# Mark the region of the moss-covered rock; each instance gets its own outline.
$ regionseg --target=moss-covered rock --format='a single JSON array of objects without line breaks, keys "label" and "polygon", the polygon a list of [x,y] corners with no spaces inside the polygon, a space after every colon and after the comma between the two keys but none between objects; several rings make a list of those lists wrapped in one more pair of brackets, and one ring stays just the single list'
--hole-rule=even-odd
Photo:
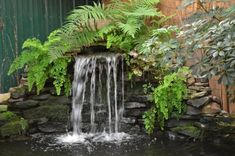
[{"label": "moss-covered rock", "polygon": [[181,126],[175,127],[171,129],[172,131],[177,133],[180,134],[193,138],[199,138],[201,133],[201,130],[199,128],[192,125],[183,125],[185,126]]},{"label": "moss-covered rock", "polygon": [[0,114],[2,112],[6,112],[8,108],[8,105],[0,105]]},{"label": "moss-covered rock", "polygon": [[28,128],[28,124],[26,120],[22,118],[20,120],[12,121],[11,121],[0,127],[0,134],[3,138],[4,137],[19,135],[24,134]]},{"label": "moss-covered rock", "polygon": [[23,113],[25,118],[30,120],[31,119],[39,119],[45,117],[50,120],[53,121],[67,121],[68,119],[69,111],[69,107],[66,105],[42,105],[42,106],[28,110],[24,111],[24,113]]},{"label": "moss-covered rock", "polygon": [[19,119],[19,117],[15,114],[12,112],[8,111],[6,112],[0,113],[0,121],[11,121]]}]

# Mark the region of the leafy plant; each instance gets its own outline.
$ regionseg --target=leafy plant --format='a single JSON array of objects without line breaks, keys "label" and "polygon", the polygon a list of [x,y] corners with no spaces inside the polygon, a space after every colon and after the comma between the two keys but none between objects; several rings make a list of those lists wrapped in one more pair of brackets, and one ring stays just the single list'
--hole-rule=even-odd
[{"label": "leafy plant", "polygon": [[175,26],[168,26],[170,27],[157,28],[153,30],[152,29],[152,33],[148,39],[138,48],[140,50],[132,50],[130,54],[132,58],[129,63],[132,70],[135,75],[141,76],[143,72],[147,71],[151,73],[157,80],[161,81],[164,76],[172,71],[178,71],[176,70],[184,64],[184,63],[180,57],[178,57],[179,45],[179,44],[176,39],[173,38],[174,34],[174,33],[178,32],[179,29]]},{"label": "leafy plant", "polygon": [[48,79],[52,79],[58,95],[60,93],[63,86],[68,94],[69,94],[71,84],[70,80],[70,76],[67,71],[67,67],[73,56],[73,53],[79,53],[84,47],[88,47],[92,45],[105,44],[107,48],[127,53],[142,44],[149,35],[154,27],[160,23],[150,19],[158,18],[159,19],[164,18],[164,17],[159,10],[158,12],[155,6],[160,0],[132,0],[126,1],[116,0],[112,0],[105,6],[99,3],[94,3],[94,6],[85,5],[73,10],[67,18],[66,24],[61,28],[51,33],[46,42],[42,44],[37,38],[29,39],[24,42],[22,49],[23,49],[22,53],[12,64],[8,74],[14,73],[17,69],[21,69],[27,66],[28,70],[28,78],[29,90],[31,90],[35,84],[38,94]]},{"label": "leafy plant", "polygon": [[162,131],[164,128],[164,124],[166,120],[168,120],[172,113],[181,114],[185,109],[185,105],[183,102],[187,92],[187,87],[185,81],[186,81],[186,77],[185,75],[189,72],[188,68],[185,67],[178,70],[179,71],[165,76],[163,81],[158,87],[154,88],[152,95],[154,100],[154,104],[150,110],[146,112],[145,113],[143,117],[144,119],[145,128],[148,134],[150,134],[153,132],[155,125],[156,121],[156,119]]},{"label": "leafy plant", "polygon": [[178,35],[178,39],[183,41],[186,40],[188,41],[181,43],[184,50],[192,53],[189,55],[193,56],[200,51],[202,55],[196,64],[192,68],[195,74],[202,76],[206,76],[210,78],[215,75],[220,77],[219,78],[218,82],[227,85],[233,85],[235,78],[235,67],[234,40],[235,20],[233,15],[233,9],[229,9],[230,16],[222,16],[220,21],[216,20],[212,18],[205,18],[184,26],[183,26],[182,30]]},{"label": "leafy plant", "polygon": [[[105,44],[108,49],[112,48],[113,49],[126,52],[129,52],[136,47],[144,42],[146,37],[150,34],[153,27],[160,23],[147,23],[147,20],[151,18],[158,18],[160,19],[164,17],[162,13],[156,9],[155,5],[160,2],[157,0],[130,0],[126,1],[116,0],[112,0],[105,6],[99,3],[92,6],[86,5],[87,6],[82,6],[77,9],[73,10],[71,14],[67,17],[67,24],[62,27],[62,31],[57,34],[66,41],[69,41],[70,51],[78,50],[85,46],[89,46],[93,44],[96,44],[101,42]],[[60,56],[69,51],[65,51],[58,46],[52,49],[54,50],[50,53],[55,57]],[[56,56],[52,54],[56,52]]]},{"label": "leafy plant", "polygon": [[61,90],[61,88],[65,85],[66,90],[65,90],[67,95],[68,95],[70,90],[67,89],[67,85],[70,81],[69,76],[67,70],[68,63],[69,63],[71,59],[69,58],[61,57],[56,60],[52,60],[50,57],[49,51],[50,47],[56,43],[60,42],[64,47],[68,46],[64,43],[61,43],[61,39],[57,36],[55,34],[59,31],[53,31],[50,36],[49,34],[48,40],[44,43],[42,45],[41,41],[35,38],[26,40],[23,45],[22,48],[23,49],[22,53],[20,57],[16,58],[11,66],[9,71],[8,74],[11,74],[17,70],[20,69],[24,68],[26,65],[28,70],[27,77],[29,89],[31,91],[34,85],[37,87],[37,93],[39,93],[41,89],[45,86],[46,80],[51,78],[54,80],[53,84],[54,84],[58,95],[60,94]]}]

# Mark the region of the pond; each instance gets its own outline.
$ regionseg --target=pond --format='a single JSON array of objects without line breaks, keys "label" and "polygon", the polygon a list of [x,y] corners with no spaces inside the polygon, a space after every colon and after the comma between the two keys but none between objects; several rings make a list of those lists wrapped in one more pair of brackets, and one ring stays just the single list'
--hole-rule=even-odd
[{"label": "pond", "polygon": [[235,144],[223,144],[218,141],[210,142],[197,142],[187,141],[189,142],[181,141],[174,141],[164,137],[151,138],[144,136],[136,135],[129,138],[125,140],[113,142],[96,142],[88,141],[85,143],[70,144],[66,144],[58,143],[55,136],[37,136],[33,138],[29,141],[19,141],[0,143],[1,150],[0,151],[0,156],[89,156],[152,156],[178,156],[176,155],[185,156],[231,156],[235,151]]}]

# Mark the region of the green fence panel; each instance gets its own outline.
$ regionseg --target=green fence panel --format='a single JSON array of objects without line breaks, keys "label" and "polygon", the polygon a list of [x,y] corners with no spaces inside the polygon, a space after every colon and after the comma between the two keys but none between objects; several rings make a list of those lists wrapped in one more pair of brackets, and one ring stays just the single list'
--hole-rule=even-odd
[{"label": "green fence panel", "polygon": [[0,0],[0,93],[7,92],[11,86],[16,86],[19,82],[19,74],[15,74],[10,76],[7,75],[9,68],[14,59],[20,54],[22,44],[27,38],[34,37],[45,40],[48,34],[53,30],[61,26],[63,23],[66,16],[71,10],[77,6],[87,4],[91,4],[94,2],[91,0]]}]

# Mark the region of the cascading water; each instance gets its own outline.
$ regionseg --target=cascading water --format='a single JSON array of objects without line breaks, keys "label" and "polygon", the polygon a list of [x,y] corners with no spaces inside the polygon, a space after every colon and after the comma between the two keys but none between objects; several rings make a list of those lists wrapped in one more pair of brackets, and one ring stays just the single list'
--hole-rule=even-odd
[{"label": "cascading water", "polygon": [[[71,121],[73,126],[73,130],[72,134],[58,138],[64,142],[83,142],[87,138],[95,140],[102,138],[106,140],[119,140],[128,135],[119,132],[119,123],[122,118],[124,109],[124,64],[123,59],[121,55],[108,53],[100,54],[102,53],[94,55],[82,55],[76,58],[76,62],[74,67],[74,71],[73,92],[73,101],[72,106]],[[89,133],[82,132],[85,126],[81,125],[86,121],[83,122],[83,114],[87,114],[89,113],[88,117],[90,121],[88,128],[85,130],[89,129]],[[118,65],[122,66],[120,71]],[[99,119],[101,115],[103,119]]]}]

